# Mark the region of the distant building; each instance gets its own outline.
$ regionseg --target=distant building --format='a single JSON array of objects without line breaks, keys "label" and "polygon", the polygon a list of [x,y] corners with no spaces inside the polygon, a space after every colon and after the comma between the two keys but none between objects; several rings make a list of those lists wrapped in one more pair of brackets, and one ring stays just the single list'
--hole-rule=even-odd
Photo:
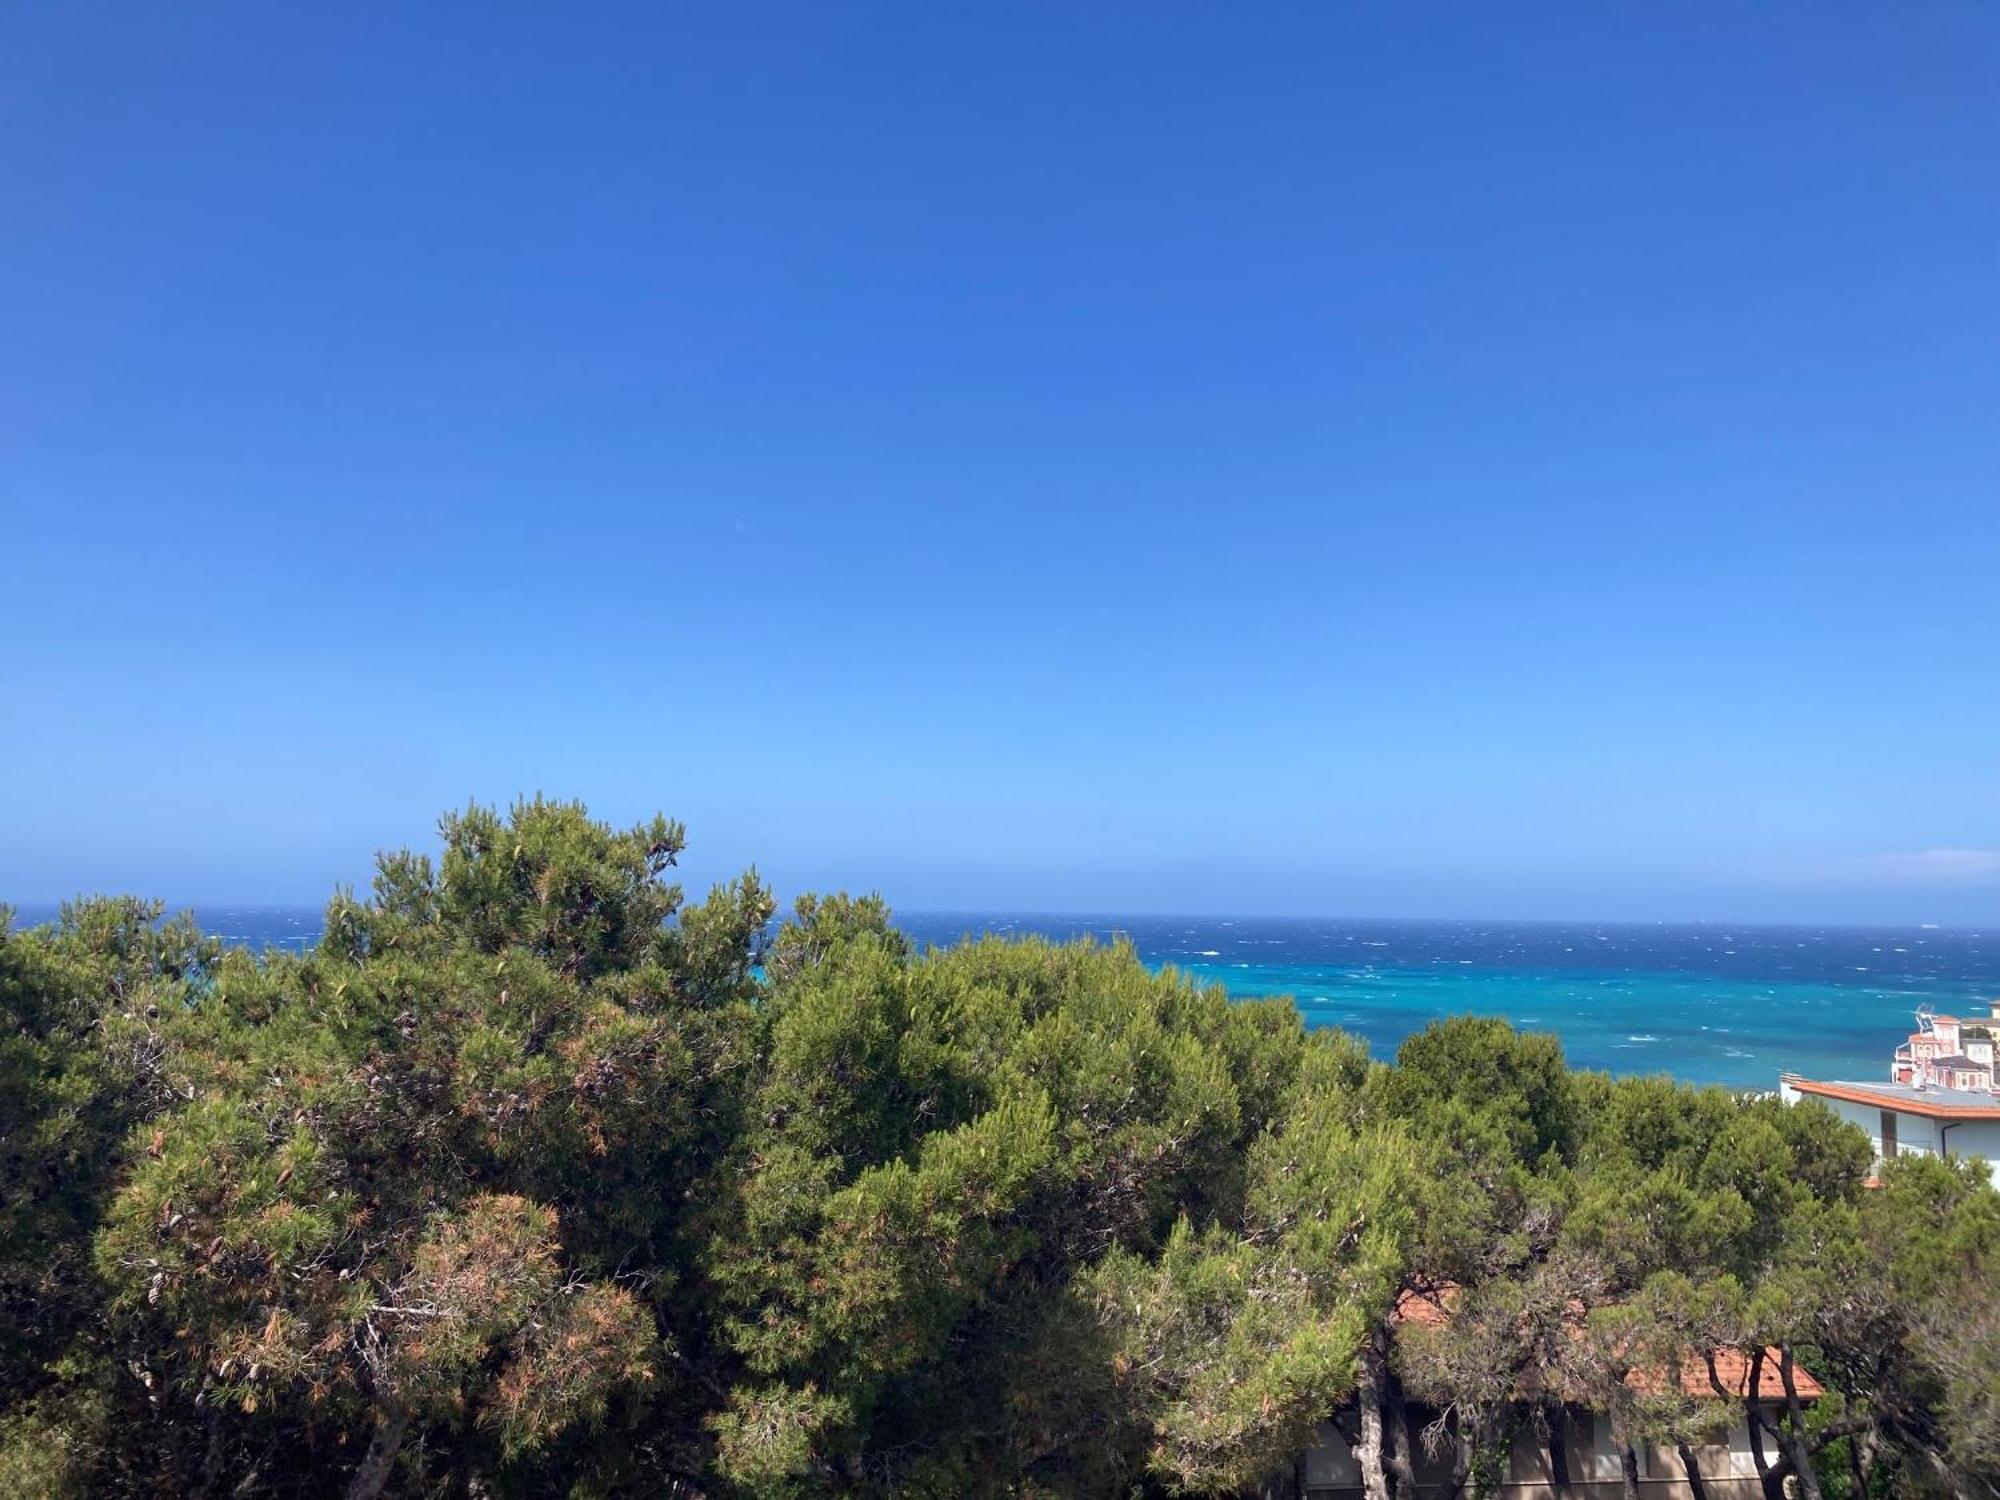
[{"label": "distant building", "polygon": [[1960,1018],[1919,1007],[1915,1030],[1893,1053],[1887,1082],[1819,1081],[1788,1073],[1781,1076],[1781,1097],[1790,1104],[1805,1096],[1819,1099],[1841,1117],[1861,1127],[1874,1143],[1877,1163],[1907,1153],[1978,1158],[1987,1164],[1996,1185],[2000,1187],[2000,1085],[1996,1085],[1996,1036],[2000,1036],[2000,1001],[1993,1001],[1984,1017]]},{"label": "distant building", "polygon": [[[1301,1457],[1291,1480],[1266,1487],[1264,1500],[1361,1500],[1365,1493],[1359,1466],[1339,1423],[1328,1422],[1319,1429],[1317,1445]],[[1571,1495],[1589,1500],[1615,1500],[1623,1494],[1621,1450],[1606,1418],[1579,1407],[1566,1413]],[[1763,1494],[1746,1421],[1738,1411],[1726,1429],[1692,1451],[1710,1500],[1760,1500]],[[1549,1451],[1525,1422],[1514,1440],[1493,1495],[1502,1500],[1552,1500],[1557,1494]],[[1637,1450],[1639,1493],[1648,1500],[1688,1500],[1692,1493],[1680,1455],[1670,1449],[1650,1446]],[[1451,1495],[1443,1464],[1427,1455],[1419,1434],[1437,1413],[1412,1405],[1405,1417],[1408,1440],[1414,1445],[1418,1500],[1442,1500]],[[1801,1399],[1817,1399],[1819,1386],[1800,1371]],[[1766,1438],[1766,1453],[1775,1462],[1775,1444]]]},{"label": "distant building", "polygon": [[1826,1082],[1787,1074],[1781,1078],[1781,1096],[1790,1104],[1805,1096],[1819,1099],[1841,1117],[1861,1127],[1873,1142],[1878,1163],[1904,1153],[1980,1158],[1987,1164],[1996,1186],[2000,1186],[2000,1097],[1989,1089],[1967,1090],[1904,1083]]},{"label": "distant building", "polygon": [[2000,1002],[1993,1002],[1989,1017],[1966,1020],[1953,1016],[1934,1014],[1926,1006],[1917,1012],[1918,1029],[1893,1053],[1891,1081],[1912,1086],[1990,1092],[1995,1090],[1994,1031],[2000,1027]]},{"label": "distant building", "polygon": [[[1690,1450],[1709,1500],[1761,1500],[1763,1493],[1741,1400],[1750,1395],[1772,1417],[1782,1402],[1775,1350],[1758,1362],[1740,1350],[1722,1350],[1715,1357],[1715,1378],[1732,1399],[1715,1433]],[[1366,1491],[1354,1447],[1358,1425],[1351,1403],[1318,1428],[1316,1443],[1296,1460],[1291,1473],[1262,1488],[1259,1500],[1360,1500]],[[1563,1409],[1571,1495],[1580,1500],[1612,1500],[1623,1495],[1623,1451],[1606,1416],[1585,1406],[1569,1405]],[[1492,1494],[1500,1500],[1553,1500],[1557,1493],[1549,1444],[1537,1435],[1532,1419],[1519,1423]],[[1421,1434],[1441,1417],[1434,1409],[1412,1402],[1401,1413],[1402,1439],[1413,1456],[1417,1500],[1446,1500],[1453,1495],[1446,1461],[1428,1450]],[[1682,1457],[1673,1449],[1648,1445],[1634,1450],[1640,1494],[1647,1500],[1688,1500],[1693,1493]],[[1448,1320],[1449,1290],[1438,1300],[1407,1294],[1397,1303],[1396,1324]],[[1688,1396],[1706,1399],[1715,1395],[1706,1363],[1691,1360],[1680,1376]],[[1821,1384],[1802,1368],[1794,1370],[1794,1388],[1802,1402],[1813,1403],[1824,1394]],[[1633,1371],[1627,1382],[1643,1390],[1669,1378],[1665,1371]],[[1524,1418],[1539,1404],[1523,1391]],[[1775,1462],[1775,1445],[1766,1438],[1766,1455]]]}]

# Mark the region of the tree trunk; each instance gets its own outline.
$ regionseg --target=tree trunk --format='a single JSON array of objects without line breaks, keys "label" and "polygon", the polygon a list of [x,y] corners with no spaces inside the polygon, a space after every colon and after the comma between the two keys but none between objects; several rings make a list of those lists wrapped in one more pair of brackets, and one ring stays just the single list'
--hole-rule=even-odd
[{"label": "tree trunk", "polygon": [[1387,1395],[1386,1361],[1382,1358],[1372,1335],[1360,1351],[1357,1385],[1357,1412],[1359,1423],[1359,1441],[1355,1448],[1355,1455],[1360,1468],[1367,1500],[1395,1500],[1388,1462],[1385,1410]]},{"label": "tree trunk", "polygon": [[1477,1445],[1475,1438],[1475,1424],[1469,1421],[1461,1414],[1455,1423],[1452,1465],[1443,1500],[1455,1500],[1464,1493],[1470,1481]]},{"label": "tree trunk", "polygon": [[1389,1336],[1386,1328],[1378,1334],[1378,1349],[1385,1376],[1383,1383],[1386,1400],[1384,1414],[1385,1454],[1394,1494],[1413,1497],[1418,1493],[1413,1454],[1416,1439],[1408,1419],[1408,1407],[1400,1381],[1389,1362]]},{"label": "tree trunk", "polygon": [[1803,1439],[1789,1433],[1785,1437],[1789,1466],[1796,1478],[1796,1494],[1799,1500],[1823,1500],[1823,1494],[1809,1448]]},{"label": "tree trunk", "polygon": [[[1751,1358],[1741,1399],[1753,1459],[1765,1500],[1788,1500],[1785,1490],[1783,1465],[1773,1465],[1765,1449],[1766,1430],[1769,1425],[1761,1409],[1761,1379],[1766,1356],[1765,1350],[1760,1346]],[[1707,1362],[1711,1385],[1720,1395],[1730,1395],[1717,1376],[1713,1355],[1708,1355]]]},{"label": "tree trunk", "polygon": [[1803,1406],[1797,1393],[1792,1350],[1786,1345],[1780,1352],[1780,1374],[1786,1402],[1786,1419],[1781,1440],[1796,1476],[1799,1500],[1824,1500],[1812,1457],[1813,1450],[1806,1437]]},{"label": "tree trunk", "polygon": [[1639,1500],[1640,1495],[1638,1458],[1635,1450],[1629,1443],[1621,1444],[1620,1455],[1622,1492],[1623,1500]]},{"label": "tree trunk", "polygon": [[[207,1494],[216,1492],[220,1482],[225,1459],[220,1412],[211,1403],[206,1419],[206,1443],[201,1475],[201,1493]],[[202,1394],[207,1395],[206,1386]]]},{"label": "tree trunk", "polygon": [[1704,1478],[1700,1471],[1699,1460],[1692,1447],[1685,1440],[1677,1440],[1676,1445],[1692,1500],[1709,1500]]},{"label": "tree trunk", "polygon": [[1547,1428],[1551,1477],[1554,1494],[1564,1500],[1571,1500],[1574,1494],[1569,1464],[1567,1412],[1559,1402],[1548,1402],[1543,1406]]},{"label": "tree trunk", "polygon": [[[1932,1473],[1934,1481],[1942,1492],[1956,1500],[1972,1500],[1971,1494],[1962,1483],[1962,1476],[1956,1473],[1941,1454],[1927,1448],[1918,1450],[1921,1460]],[[1992,1492],[1990,1486],[1984,1486],[1988,1493]]]},{"label": "tree trunk", "polygon": [[354,1475],[346,1493],[346,1500],[377,1500],[388,1482],[409,1421],[408,1409],[399,1402],[378,1409],[376,1426],[368,1449]]}]

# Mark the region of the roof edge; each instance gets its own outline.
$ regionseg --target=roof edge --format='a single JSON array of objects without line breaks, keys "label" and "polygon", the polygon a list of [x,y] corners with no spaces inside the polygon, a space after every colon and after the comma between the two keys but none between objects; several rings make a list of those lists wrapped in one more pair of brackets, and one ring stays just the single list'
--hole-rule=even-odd
[{"label": "roof edge", "polygon": [[1799,1092],[1846,1102],[1866,1104],[1900,1113],[1930,1118],[1966,1120],[2000,1120],[2000,1096],[1996,1096],[1994,1105],[1962,1105],[1881,1092],[1872,1086],[1815,1080],[1789,1073],[1781,1075],[1781,1083]]}]

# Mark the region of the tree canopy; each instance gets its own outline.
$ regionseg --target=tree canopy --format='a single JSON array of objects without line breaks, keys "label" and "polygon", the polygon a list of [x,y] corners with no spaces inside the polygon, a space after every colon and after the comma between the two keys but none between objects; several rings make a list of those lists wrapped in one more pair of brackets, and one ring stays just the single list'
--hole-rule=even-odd
[{"label": "tree canopy", "polygon": [[[42,929],[0,929],[0,1491],[30,1495],[1180,1495],[1258,1494],[1332,1421],[1349,1437],[1378,1500],[1412,1495],[1420,1462],[1474,1495],[1525,1432],[1564,1470],[1568,1411],[1603,1412],[1622,1446],[1693,1450],[1733,1418],[1750,1421],[1769,1494],[2000,1495],[2000,1197],[1972,1164],[1897,1159],[1871,1188],[1868,1142],[1819,1107],[1568,1070],[1555,1039],[1468,1017],[1436,1023],[1383,1062],[1340,1031],[1307,1029],[1290,1002],[1238,1002],[1114,945],[985,939],[919,953],[875,897],[804,897],[783,924],[754,872],[689,902],[671,879],[684,834],[664,818],[623,831],[541,798],[446,816],[438,855],[387,853],[367,894],[336,893],[317,947],[301,955],[231,950],[138,900],[82,901]],[[1438,1415],[1417,1441],[1393,1417],[1407,1399]],[[1750,1403],[1736,1374],[1747,1357],[1765,1400]]]}]

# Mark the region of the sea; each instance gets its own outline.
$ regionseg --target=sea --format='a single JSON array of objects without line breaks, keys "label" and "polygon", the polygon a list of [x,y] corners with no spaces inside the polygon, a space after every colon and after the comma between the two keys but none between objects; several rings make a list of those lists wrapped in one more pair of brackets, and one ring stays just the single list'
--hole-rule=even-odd
[{"label": "sea", "polygon": [[[1180,917],[959,912],[898,914],[898,924],[922,945],[947,945],[981,933],[1129,939],[1147,965],[1177,971],[1241,997],[1289,996],[1309,1025],[1343,1027],[1388,1059],[1406,1036],[1436,1018],[1463,1013],[1502,1017],[1521,1029],[1555,1033],[1572,1065],[1623,1074],[1664,1073],[1682,1080],[1750,1089],[1774,1089],[1782,1070],[1824,1079],[1885,1079],[1892,1049],[1910,1032],[1917,1007],[1981,1016],[2000,995],[2000,927],[1977,929]],[[237,945],[297,949],[316,943],[322,926],[319,908],[213,907],[195,911],[204,928]],[[48,918],[47,908],[17,907],[17,926]]]}]

